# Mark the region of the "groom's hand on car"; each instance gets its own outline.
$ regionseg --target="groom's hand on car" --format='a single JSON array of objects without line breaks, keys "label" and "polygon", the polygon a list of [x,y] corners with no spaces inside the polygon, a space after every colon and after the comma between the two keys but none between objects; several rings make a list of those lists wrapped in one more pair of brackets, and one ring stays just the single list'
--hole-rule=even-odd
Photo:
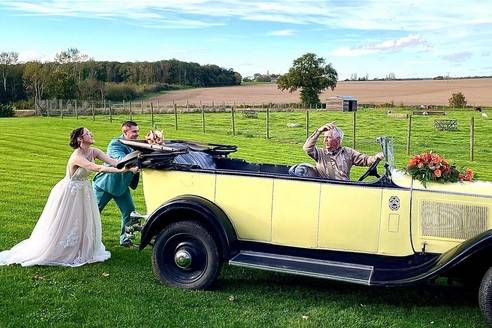
[{"label": "groom's hand on car", "polygon": [[128,172],[133,172],[131,173],[135,174],[139,172],[139,168],[136,166],[131,167],[125,166],[121,169],[122,174],[123,173]]}]

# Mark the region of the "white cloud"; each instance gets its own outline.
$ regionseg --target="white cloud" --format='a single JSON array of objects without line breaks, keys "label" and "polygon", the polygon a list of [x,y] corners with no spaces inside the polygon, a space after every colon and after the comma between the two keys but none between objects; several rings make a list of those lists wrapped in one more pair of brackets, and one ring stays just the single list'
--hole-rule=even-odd
[{"label": "white cloud", "polygon": [[296,33],[295,32],[295,31],[291,29],[282,29],[284,30],[279,30],[273,31],[269,33],[268,34],[268,35],[273,36],[291,36]]},{"label": "white cloud", "polygon": [[466,51],[462,52],[452,53],[440,56],[442,58],[448,61],[456,63],[463,62],[471,58],[472,54],[471,52]]},{"label": "white cloud", "polygon": [[374,49],[354,48],[341,48],[334,50],[331,54],[335,56],[346,57],[355,57],[360,56],[377,53],[378,51]]},{"label": "white cloud", "polygon": [[52,54],[42,53],[35,50],[27,50],[19,52],[19,58],[18,56],[19,62],[20,62],[24,63],[30,61],[40,61],[42,62],[53,61],[55,54]]},{"label": "white cloud", "polygon": [[332,54],[336,56],[360,56],[369,54],[373,54],[383,52],[397,51],[406,48],[411,48],[418,47],[422,46],[429,47],[429,43],[421,37],[416,35],[409,35],[398,39],[388,40],[379,43],[367,44],[350,48],[340,48],[333,51]]},{"label": "white cloud", "polygon": [[[250,1],[230,0],[144,0],[140,1],[128,0],[46,0],[42,1],[28,0],[18,1],[0,0],[0,6],[24,13],[36,15],[67,16],[76,16],[98,18],[120,17],[140,21],[151,20],[167,22],[177,28],[201,27],[227,23],[227,19],[235,19],[294,24],[308,24],[358,30],[386,30],[415,32],[420,31],[457,28],[463,26],[491,24],[492,1],[458,0],[449,5],[431,0],[421,0],[412,2],[394,1],[354,1],[292,0],[287,3],[283,0],[254,0]],[[172,24],[183,19],[189,23]],[[198,22],[190,25],[189,20]]]}]

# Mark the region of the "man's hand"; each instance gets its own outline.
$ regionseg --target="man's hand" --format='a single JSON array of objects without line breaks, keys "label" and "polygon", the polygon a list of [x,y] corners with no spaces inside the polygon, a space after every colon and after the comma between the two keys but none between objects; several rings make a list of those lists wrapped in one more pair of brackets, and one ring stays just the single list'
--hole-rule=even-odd
[{"label": "man's hand", "polygon": [[384,155],[383,152],[380,152],[376,154],[375,157],[375,158],[380,160],[384,159]]},{"label": "man's hand", "polygon": [[139,172],[139,168],[136,166],[130,167],[124,166],[121,170],[122,173],[131,172],[134,174],[135,174]]},{"label": "man's hand", "polygon": [[333,121],[329,123],[327,123],[316,130],[320,133],[330,130],[336,127],[336,123],[337,122]]}]

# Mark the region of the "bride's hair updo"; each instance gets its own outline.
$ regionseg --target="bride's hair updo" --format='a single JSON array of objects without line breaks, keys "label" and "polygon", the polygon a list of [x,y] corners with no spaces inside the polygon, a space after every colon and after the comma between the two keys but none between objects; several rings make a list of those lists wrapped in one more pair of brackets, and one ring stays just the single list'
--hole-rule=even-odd
[{"label": "bride's hair updo", "polygon": [[84,127],[80,127],[75,129],[71,132],[69,145],[74,149],[77,149],[80,145],[78,138],[82,136],[84,132]]}]

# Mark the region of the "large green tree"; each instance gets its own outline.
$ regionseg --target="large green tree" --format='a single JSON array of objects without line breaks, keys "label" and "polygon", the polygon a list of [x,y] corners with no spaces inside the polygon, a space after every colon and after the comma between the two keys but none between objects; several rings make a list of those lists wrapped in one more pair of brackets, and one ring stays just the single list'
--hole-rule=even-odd
[{"label": "large green tree", "polygon": [[7,91],[7,79],[9,75],[13,69],[14,65],[17,63],[18,59],[18,53],[16,52],[1,52],[0,55],[0,71],[2,79],[2,83],[5,94]]},{"label": "large green tree", "polygon": [[61,99],[75,99],[77,95],[77,90],[78,90],[76,78],[64,69],[61,65],[55,64],[52,68],[46,82],[46,86],[45,91],[48,98]]},{"label": "large green tree", "polygon": [[[48,66],[36,61],[31,62],[27,62],[24,67],[23,77],[25,85],[29,93],[31,93],[34,99],[35,103],[39,103],[39,102],[43,97],[45,90],[48,74],[49,76]],[[35,108],[37,112],[39,108]]]},{"label": "large green tree", "polygon": [[292,92],[300,89],[301,100],[304,105],[316,105],[320,103],[319,94],[324,90],[331,87],[332,91],[336,86],[338,74],[331,64],[326,64],[324,58],[320,57],[313,53],[307,53],[302,56],[294,60],[293,65],[289,70],[289,72],[279,77],[277,84],[278,88],[282,90],[288,90]]}]

